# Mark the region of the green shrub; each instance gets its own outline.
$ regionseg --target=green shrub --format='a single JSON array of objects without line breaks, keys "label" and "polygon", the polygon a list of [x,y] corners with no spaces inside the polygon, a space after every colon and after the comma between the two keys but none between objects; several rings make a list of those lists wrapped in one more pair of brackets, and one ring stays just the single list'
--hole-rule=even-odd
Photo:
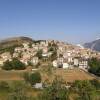
[{"label": "green shrub", "polygon": [[11,69],[20,70],[24,70],[26,68],[25,64],[20,61],[16,58],[13,58],[12,61],[6,60],[8,61],[4,62],[4,66],[3,64],[2,69],[7,70],[13,70]]},{"label": "green shrub", "polygon": [[9,86],[7,82],[3,81],[1,82],[0,83],[0,90],[7,90],[5,91],[9,90]]},{"label": "green shrub", "polygon": [[36,83],[40,83],[41,81],[41,76],[39,72],[34,72],[36,73],[30,73],[32,74],[26,73],[24,73],[23,77],[25,81],[31,84],[31,85],[35,85]]},{"label": "green shrub", "polygon": [[31,85],[35,85],[36,83],[40,83],[41,81],[41,77],[40,73],[36,72],[31,74],[30,74],[29,78],[30,82]]},{"label": "green shrub", "polygon": [[13,69],[12,64],[8,59],[5,63],[4,61],[4,66],[3,64],[2,69],[7,70],[12,70]]},{"label": "green shrub", "polygon": [[93,58],[89,60],[88,64],[90,68],[89,67],[89,72],[90,72],[98,76],[100,76],[100,61],[98,59],[94,58]]}]

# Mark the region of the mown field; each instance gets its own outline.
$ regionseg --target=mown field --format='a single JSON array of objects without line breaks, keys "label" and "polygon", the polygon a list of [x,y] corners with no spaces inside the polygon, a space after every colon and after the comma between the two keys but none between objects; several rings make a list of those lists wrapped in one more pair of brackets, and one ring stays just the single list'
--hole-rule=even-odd
[{"label": "mown field", "polygon": [[59,75],[60,76],[67,82],[72,82],[76,80],[90,80],[94,79],[94,77],[83,71],[79,69],[67,70],[65,70],[61,69],[63,70],[59,69],[55,72],[55,75]]},{"label": "mown field", "polygon": [[0,81],[8,81],[19,80],[23,80],[22,76],[25,71],[7,71],[1,70],[0,73]]},{"label": "mown field", "polygon": [[[55,69],[57,70],[53,70],[52,73],[48,74],[44,71],[44,72],[40,70],[39,71],[42,75],[42,79],[43,81],[48,79],[51,80],[56,76],[63,77],[61,78],[65,80],[64,81],[68,82],[72,82],[76,80],[90,80],[94,79],[94,77],[87,73],[79,69],[72,69],[74,70],[66,69],[67,70],[61,69]],[[25,71],[27,70],[23,71],[7,71],[1,70],[0,73],[0,81],[4,81],[17,80],[23,80],[23,73],[28,72],[33,72],[31,71]]]}]

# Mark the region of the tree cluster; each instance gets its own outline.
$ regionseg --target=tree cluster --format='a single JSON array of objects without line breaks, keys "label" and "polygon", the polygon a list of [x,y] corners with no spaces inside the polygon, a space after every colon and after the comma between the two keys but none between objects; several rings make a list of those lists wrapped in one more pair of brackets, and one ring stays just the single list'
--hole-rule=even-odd
[{"label": "tree cluster", "polygon": [[41,50],[39,50],[36,54],[36,56],[40,59],[42,59],[42,55],[43,51]]},{"label": "tree cluster", "polygon": [[100,76],[100,60],[97,59],[97,58],[93,58],[89,60],[88,64],[90,68],[89,67],[89,72],[90,72],[98,76]]},{"label": "tree cluster", "polygon": [[39,100],[69,100],[69,94],[68,90],[64,85],[62,81],[63,80],[60,80],[56,78],[52,83],[52,84],[47,87],[43,90],[42,94],[39,94],[38,99]]},{"label": "tree cluster", "polygon": [[24,70],[26,68],[25,64],[21,62],[21,61],[16,58],[13,58],[12,61],[6,60],[8,61],[4,62],[4,66],[3,64],[2,69],[7,70],[14,70],[12,69],[17,70]]},{"label": "tree cluster", "polygon": [[[75,84],[74,82],[72,89],[73,87],[74,92],[78,94],[78,95],[77,99],[80,100],[94,100],[94,95],[96,91],[96,89],[94,85],[89,81],[85,80],[86,81],[75,81]],[[99,84],[100,84],[100,83],[99,82]]]},{"label": "tree cluster", "polygon": [[40,83],[41,81],[41,76],[39,72],[34,72],[36,73],[30,73],[32,74],[26,73],[24,73],[23,77],[26,82],[32,84],[30,85],[35,85],[36,83]]}]

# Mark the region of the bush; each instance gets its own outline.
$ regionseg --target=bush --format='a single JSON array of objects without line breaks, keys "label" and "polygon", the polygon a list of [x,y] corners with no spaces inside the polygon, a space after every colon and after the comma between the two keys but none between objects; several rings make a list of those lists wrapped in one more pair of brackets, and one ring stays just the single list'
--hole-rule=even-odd
[{"label": "bush", "polygon": [[36,55],[39,59],[42,59],[42,55],[43,51],[41,50],[39,50]]},{"label": "bush", "polygon": [[9,90],[9,86],[7,82],[2,81],[1,83],[0,81],[0,90]]},{"label": "bush", "polygon": [[26,71],[23,75],[23,77],[26,83],[28,83],[30,81],[29,78],[29,73],[27,72]]},{"label": "bush", "polygon": [[7,70],[13,70],[11,69],[20,70],[24,70],[26,68],[25,64],[24,64],[16,58],[13,58],[12,61],[6,60],[8,61],[4,62],[4,66],[3,64],[2,69]]},{"label": "bush", "polygon": [[28,66],[33,66],[32,62],[30,61],[28,61]]},{"label": "bush", "polygon": [[94,95],[96,90],[95,86],[91,84],[91,82],[87,80],[81,81],[77,80],[79,81],[75,81],[73,85],[74,85],[74,88],[73,88],[76,94],[77,93],[79,94],[79,98],[78,96],[77,100],[94,100]]},{"label": "bush", "polygon": [[27,67],[24,66],[26,65],[24,64],[20,61],[18,59],[14,58],[11,62],[14,69],[19,70],[23,70]]},{"label": "bush", "polygon": [[93,58],[89,60],[88,64],[90,68],[89,67],[89,72],[90,72],[98,76],[100,76],[100,61],[98,59],[94,58]]},{"label": "bush", "polygon": [[40,100],[69,100],[69,91],[68,90],[63,83],[62,80],[60,80],[56,78],[53,82],[52,84],[45,88],[43,92],[41,94],[40,93],[38,97],[39,99]]},{"label": "bush", "polygon": [[40,73],[37,72],[35,73],[30,74],[29,78],[30,82],[31,85],[35,85],[36,83],[40,83],[41,81],[41,77]]},{"label": "bush", "polygon": [[100,90],[100,81],[95,79],[90,81],[92,85],[94,85],[97,90]]},{"label": "bush", "polygon": [[8,95],[8,96],[7,100],[30,100],[28,96],[27,91],[24,89],[26,89],[26,85],[24,83],[15,81],[11,84],[11,91]]},{"label": "bush", "polygon": [[12,70],[13,69],[12,64],[8,59],[5,63],[4,61],[4,66],[3,64],[2,69],[7,70]]},{"label": "bush", "polygon": [[57,59],[57,51],[56,50],[54,51],[53,52],[50,58],[51,58],[51,62],[52,61]]},{"label": "bush", "polygon": [[41,81],[41,76],[39,72],[34,72],[36,73],[30,73],[32,74],[26,73],[24,73],[23,77],[25,81],[31,84],[31,85],[35,85],[36,83],[40,83]]}]

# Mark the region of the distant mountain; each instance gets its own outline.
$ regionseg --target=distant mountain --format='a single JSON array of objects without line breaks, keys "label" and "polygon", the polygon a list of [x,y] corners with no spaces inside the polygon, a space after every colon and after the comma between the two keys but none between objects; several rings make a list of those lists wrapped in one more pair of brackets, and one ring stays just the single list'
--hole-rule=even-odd
[{"label": "distant mountain", "polygon": [[13,37],[15,38],[11,38],[5,39],[0,41],[0,50],[2,48],[3,49],[9,47],[20,45],[25,42],[30,42],[30,43],[34,41],[30,38],[28,37]]},{"label": "distant mountain", "polygon": [[89,43],[85,43],[83,46],[86,48],[89,48],[96,51],[100,51],[100,39],[98,39]]}]

